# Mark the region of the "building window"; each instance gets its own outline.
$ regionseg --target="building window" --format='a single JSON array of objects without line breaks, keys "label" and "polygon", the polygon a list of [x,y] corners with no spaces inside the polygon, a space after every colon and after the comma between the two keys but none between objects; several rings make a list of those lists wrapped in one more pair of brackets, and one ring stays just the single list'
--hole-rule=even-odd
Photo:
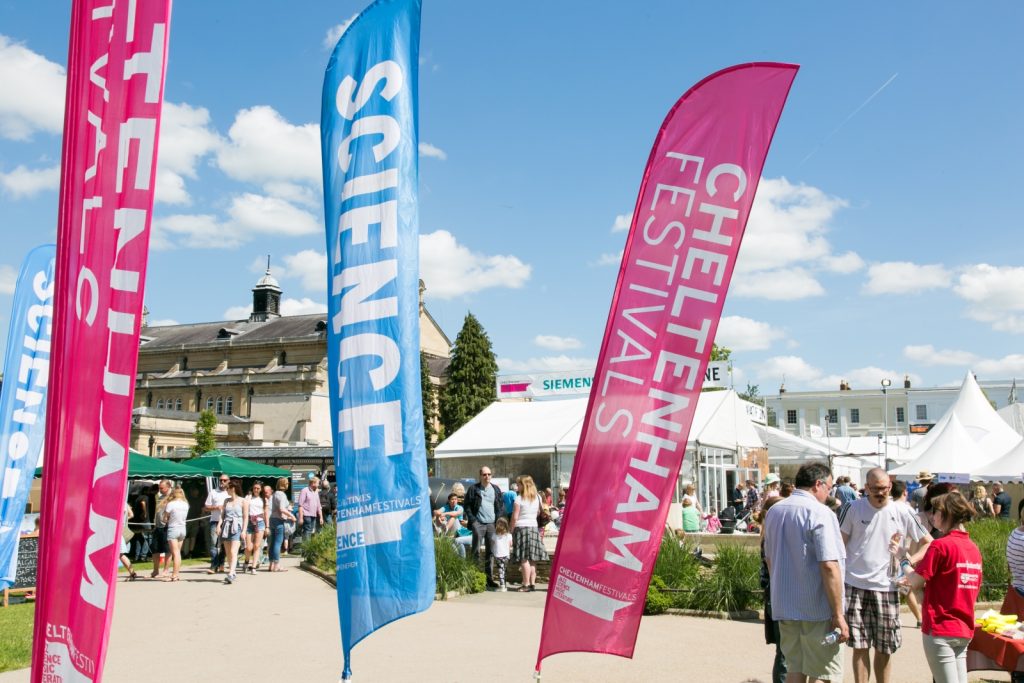
[{"label": "building window", "polygon": [[207,410],[212,410],[214,405],[214,400],[212,397],[208,397],[206,401],[205,408]]},{"label": "building window", "polygon": [[827,409],[827,419],[828,423],[833,424],[838,423],[838,409]]},{"label": "building window", "polygon": [[177,398],[175,402],[175,410],[178,411],[182,411],[183,409],[183,402],[181,398]]},{"label": "building window", "polygon": [[216,402],[216,414],[220,415],[224,414],[224,402],[223,397],[217,397]]},{"label": "building window", "polygon": [[797,410],[786,410],[786,420],[787,424],[796,425],[798,421],[797,416]]},{"label": "building window", "polygon": [[905,413],[903,407],[896,407],[896,419],[897,423],[905,423]]},{"label": "building window", "polygon": [[915,406],[916,412],[916,420],[927,420],[927,406],[923,404],[919,404]]},{"label": "building window", "polygon": [[225,414],[229,415],[233,415],[233,396],[228,396],[225,400]]},{"label": "building window", "polygon": [[162,399],[158,399],[156,407],[158,408],[156,409],[163,409],[164,407],[164,399],[160,398]]},{"label": "building window", "polygon": [[859,409],[854,408],[850,410],[850,419],[851,423],[856,424],[860,424],[860,416]]},{"label": "building window", "polygon": [[287,364],[287,354],[285,351],[281,351],[279,355],[278,364],[279,366],[283,366]]}]

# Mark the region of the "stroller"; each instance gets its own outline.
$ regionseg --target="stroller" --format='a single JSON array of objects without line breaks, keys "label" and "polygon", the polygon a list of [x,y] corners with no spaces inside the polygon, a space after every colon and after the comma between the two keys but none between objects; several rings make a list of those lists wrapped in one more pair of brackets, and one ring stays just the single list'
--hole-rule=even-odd
[{"label": "stroller", "polygon": [[746,532],[751,522],[752,510],[748,508],[741,508],[737,511],[736,507],[730,505],[719,512],[718,517],[721,527],[718,533],[727,534],[731,534],[737,531],[742,532]]}]

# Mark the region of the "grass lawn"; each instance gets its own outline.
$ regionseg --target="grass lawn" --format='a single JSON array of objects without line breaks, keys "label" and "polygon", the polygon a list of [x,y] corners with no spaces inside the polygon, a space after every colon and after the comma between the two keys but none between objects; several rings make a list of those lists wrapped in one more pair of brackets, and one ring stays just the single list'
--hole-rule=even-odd
[{"label": "grass lawn", "polygon": [[22,603],[4,608],[0,607],[0,672],[30,667],[31,661],[31,649],[33,625],[35,607],[34,603]]},{"label": "grass lawn", "polygon": [[[153,570],[153,564],[150,560],[143,562],[132,562],[132,568],[141,576],[147,575]],[[209,565],[210,558],[195,558],[183,559],[181,562],[182,567],[198,565]],[[127,574],[127,570],[119,564],[118,569],[120,575]],[[243,558],[239,557],[239,563],[241,564]]]}]

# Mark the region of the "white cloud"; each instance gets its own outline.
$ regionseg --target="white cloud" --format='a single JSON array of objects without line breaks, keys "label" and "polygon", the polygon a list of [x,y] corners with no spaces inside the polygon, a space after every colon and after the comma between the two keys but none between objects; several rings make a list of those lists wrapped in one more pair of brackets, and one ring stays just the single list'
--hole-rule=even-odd
[{"label": "white cloud", "polygon": [[1020,354],[1011,354],[999,359],[988,359],[977,361],[973,364],[973,369],[980,374],[992,377],[1016,377],[1024,375],[1024,355]]},{"label": "white cloud", "polygon": [[65,86],[65,72],[64,68],[27,48],[11,41],[8,37],[0,35],[0,137],[16,140],[28,140],[36,130],[60,135],[63,129]]},{"label": "white cloud", "polygon": [[190,199],[185,189],[185,178],[195,179],[198,162],[207,155],[217,150],[223,144],[223,140],[213,128],[208,110],[201,107],[165,102],[162,113],[157,173],[156,201],[171,204],[190,204]]},{"label": "white cloud", "polygon": [[870,295],[893,294],[912,294],[934,289],[948,288],[951,284],[952,273],[940,264],[920,265],[908,262],[885,262],[871,265],[868,269],[868,279],[863,288],[864,293]]},{"label": "white cloud", "polygon": [[19,164],[13,171],[6,173],[0,172],[0,185],[6,193],[16,198],[30,197],[42,191],[51,190],[55,191],[59,188],[60,174],[60,166],[54,166],[49,168],[33,170]]},{"label": "white cloud", "polygon": [[443,150],[435,146],[425,142],[420,142],[418,146],[419,156],[424,157],[435,158],[441,160],[447,160],[447,155]]},{"label": "white cloud", "polygon": [[300,279],[303,287],[311,291],[326,291],[327,277],[327,263],[326,254],[312,249],[307,249],[291,255],[283,256],[284,266],[282,277],[295,278]]},{"label": "white cloud", "polygon": [[231,307],[225,310],[223,316],[224,320],[238,320],[247,319],[250,315],[252,311],[252,304],[247,305]]},{"label": "white cloud", "polygon": [[217,162],[222,171],[235,180],[256,182],[283,181],[307,182],[319,188],[321,184],[321,156],[319,134],[319,126],[315,124],[294,125],[285,120],[276,110],[268,106],[258,106],[239,111],[228,133],[229,142],[218,149]]},{"label": "white cloud", "polygon": [[282,199],[293,204],[300,204],[316,210],[322,209],[323,196],[308,186],[284,181],[271,181],[263,185],[264,192],[270,196]]},{"label": "white cloud", "polygon": [[624,250],[619,250],[618,252],[601,254],[596,261],[591,264],[591,265],[599,267],[612,266],[620,266],[624,252]]},{"label": "white cloud", "polygon": [[421,277],[427,286],[426,296],[441,299],[449,299],[493,287],[521,288],[531,276],[531,267],[513,255],[499,255],[491,256],[475,253],[457,242],[452,234],[443,230],[420,236]]},{"label": "white cloud", "polygon": [[570,337],[563,337],[552,335],[537,335],[534,339],[534,344],[542,348],[557,351],[562,351],[582,348],[582,342],[576,338]]},{"label": "white cloud", "polygon": [[323,230],[323,224],[316,216],[280,198],[264,196],[250,193],[233,197],[228,213],[236,230],[242,234],[247,234],[251,232],[287,236],[314,234]]},{"label": "white cloud", "polygon": [[[830,264],[831,247],[826,237],[830,223],[838,211],[847,206],[847,201],[828,195],[813,186],[792,184],[784,178],[761,178],[737,261],[737,272],[745,272],[780,269],[814,261],[827,268]],[[847,268],[853,261],[849,253],[840,258]]]},{"label": "white cloud", "polygon": [[6,265],[0,265],[0,294],[7,295],[13,295],[16,287],[18,273],[13,267]]},{"label": "white cloud", "polygon": [[497,363],[501,372],[552,372],[578,370],[594,370],[596,366],[596,359],[592,358],[572,357],[564,355],[536,357],[525,360],[518,360],[507,358],[498,358]]},{"label": "white cloud", "polygon": [[333,50],[338,41],[342,35],[356,18],[359,14],[354,14],[347,20],[339,24],[330,27],[327,31],[323,41],[323,47],[327,50]]},{"label": "white cloud", "polygon": [[825,295],[825,290],[815,277],[801,267],[771,271],[749,272],[735,272],[730,287],[730,293],[736,296],[777,300],[794,300]]},{"label": "white cloud", "polygon": [[152,225],[151,248],[155,250],[163,250],[181,247],[202,248],[233,248],[246,241],[232,227],[221,222],[215,216],[207,214],[177,214],[154,219]]},{"label": "white cloud", "polygon": [[970,367],[977,361],[977,356],[971,352],[951,349],[937,350],[931,345],[908,345],[904,347],[903,354],[909,360],[928,366],[944,365]]},{"label": "white cloud", "polygon": [[996,266],[985,264],[977,264],[966,268],[961,272],[953,290],[956,295],[968,302],[967,316],[978,321],[989,323],[995,330],[1020,334],[1024,334],[1024,316],[1015,314],[1024,310],[1024,298],[1020,294],[1024,289],[1024,267]]},{"label": "white cloud", "polygon": [[613,223],[612,230],[613,233],[618,232],[625,231],[630,228],[633,218],[632,212],[631,214],[625,214],[617,215]]},{"label": "white cloud", "polygon": [[838,256],[830,256],[822,259],[822,263],[825,269],[831,272],[842,274],[849,274],[858,271],[864,267],[865,263],[861,257],[854,252],[850,251]]},{"label": "white cloud", "polygon": [[735,351],[747,351],[764,350],[770,348],[773,342],[785,337],[784,333],[767,323],[740,316],[726,316],[721,319],[716,335],[716,343]]},{"label": "white cloud", "polygon": [[151,328],[152,327],[175,326],[180,324],[179,322],[173,319],[157,319],[153,320],[150,320],[148,324]]},{"label": "white cloud", "polygon": [[327,306],[323,303],[314,301],[308,298],[295,299],[289,298],[284,298],[281,302],[281,315],[286,316],[303,315],[317,313],[327,313]]},{"label": "white cloud", "polygon": [[[849,383],[852,389],[881,389],[881,379],[890,379],[894,385],[900,382],[907,373],[870,366],[851,369],[841,374],[824,374],[820,369],[809,364],[803,358],[796,356],[777,356],[767,360],[756,367],[757,377],[766,384],[771,383],[785,384],[788,390],[814,389],[838,390],[841,382],[845,381]],[[909,378],[913,384],[921,384],[921,378],[917,375],[909,373]]]}]

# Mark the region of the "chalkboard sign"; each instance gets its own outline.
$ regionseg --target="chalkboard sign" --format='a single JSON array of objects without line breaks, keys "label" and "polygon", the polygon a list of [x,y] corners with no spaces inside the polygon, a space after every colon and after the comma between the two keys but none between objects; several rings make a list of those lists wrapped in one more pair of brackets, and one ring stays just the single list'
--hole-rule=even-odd
[{"label": "chalkboard sign", "polygon": [[38,546],[38,534],[29,536],[23,536],[19,539],[18,552],[18,562],[13,589],[21,589],[35,587],[37,582]]}]

